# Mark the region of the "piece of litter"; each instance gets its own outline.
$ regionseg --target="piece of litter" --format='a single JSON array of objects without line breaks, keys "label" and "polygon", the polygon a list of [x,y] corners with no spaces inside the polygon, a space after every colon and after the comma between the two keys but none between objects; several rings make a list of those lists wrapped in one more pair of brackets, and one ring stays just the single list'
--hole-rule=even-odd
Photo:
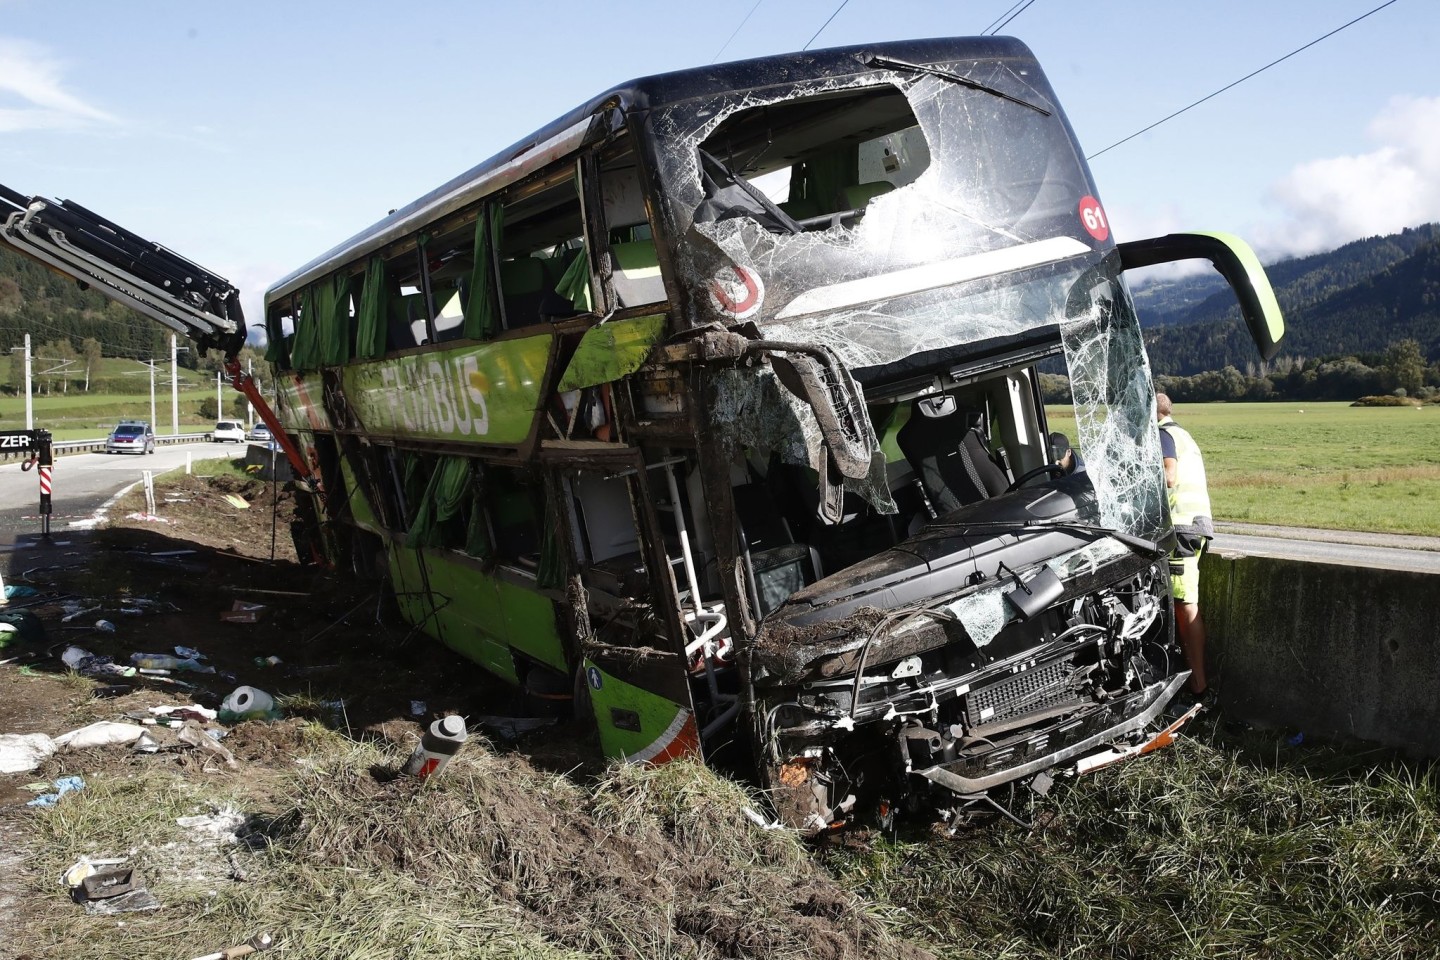
[{"label": "piece of litter", "polygon": [[195,721],[190,720],[185,722],[177,734],[177,739],[181,742],[200,748],[204,751],[220,758],[229,769],[238,769],[239,764],[231,752],[217,741],[207,736],[203,728]]},{"label": "piece of litter", "polygon": [[428,707],[426,701],[420,700],[412,700],[410,703],[410,711],[412,716],[420,717],[425,715],[428,711]]},{"label": "piece of litter", "polygon": [[556,718],[521,718],[490,716],[480,716],[473,719],[476,724],[497,733],[503,738],[509,740],[518,740],[522,735],[555,725],[557,721]]},{"label": "piece of litter", "polygon": [[248,819],[247,815],[229,806],[224,806],[208,814],[176,818],[176,824],[190,831],[203,841],[218,845],[228,844],[237,842],[236,834],[246,823]]},{"label": "piece of litter", "polygon": [[157,909],[162,905],[146,888],[138,888],[118,896],[97,900],[87,900],[84,904],[86,913],[92,915],[110,915],[126,912],[133,912]]},{"label": "piece of litter", "polygon": [[226,502],[238,509],[248,509],[250,504],[237,494],[226,494],[222,497]]},{"label": "piece of litter", "polygon": [[64,795],[68,793],[83,790],[85,786],[83,778],[76,776],[65,776],[54,781],[53,785],[55,792],[41,795],[27,802],[26,806],[48,807],[55,806]]},{"label": "piece of litter", "polygon": [[54,742],[58,747],[66,749],[80,749],[113,745],[126,745],[132,743],[146,732],[143,727],[136,724],[99,721],[54,738]]},{"label": "piece of litter", "polygon": [[176,656],[191,659],[205,659],[206,655],[193,648],[182,646],[176,646],[173,648]]},{"label": "piece of litter", "polygon": [[0,735],[0,774],[26,773],[35,769],[58,749],[55,743],[49,736],[42,733],[33,734],[10,734]]}]

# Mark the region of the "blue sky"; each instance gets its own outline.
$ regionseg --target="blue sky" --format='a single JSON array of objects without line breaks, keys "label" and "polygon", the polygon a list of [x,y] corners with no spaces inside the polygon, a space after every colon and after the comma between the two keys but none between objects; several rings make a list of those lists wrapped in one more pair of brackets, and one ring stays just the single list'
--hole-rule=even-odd
[{"label": "blue sky", "polygon": [[[240,286],[252,318],[266,285],[343,239],[609,86],[632,77],[709,63],[753,7],[722,60],[800,50],[840,4],[836,0],[752,0],[501,3],[433,0],[424,4],[255,0],[239,3],[0,0],[0,181],[21,192],[74,200],[221,273]],[[1221,229],[1241,233],[1268,257],[1325,249],[1352,239],[1440,219],[1440,3],[1400,0],[1336,36],[1091,163],[1117,238],[1134,239],[1176,229]],[[1383,0],[1309,0],[1303,3],[1036,0],[1002,31],[1028,42],[1044,66],[1087,153],[1094,152],[1372,9]],[[820,47],[894,39],[978,34],[1013,6],[1010,0],[849,0],[813,44]]]}]

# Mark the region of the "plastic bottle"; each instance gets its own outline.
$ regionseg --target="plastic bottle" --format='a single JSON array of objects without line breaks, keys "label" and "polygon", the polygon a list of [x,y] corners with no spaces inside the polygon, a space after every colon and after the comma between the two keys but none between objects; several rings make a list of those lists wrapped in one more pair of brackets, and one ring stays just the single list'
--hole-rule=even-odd
[{"label": "plastic bottle", "polygon": [[141,669],[160,670],[175,670],[202,673],[214,673],[216,668],[204,665],[193,659],[177,657],[163,654],[135,653],[130,656],[131,665]]},{"label": "plastic bottle", "polygon": [[264,691],[247,685],[243,685],[238,687],[223,700],[217,718],[224,723],[234,723],[246,720],[277,720],[281,714],[270,695]]},{"label": "plastic bottle", "polygon": [[402,769],[403,774],[423,779],[441,772],[453,756],[458,753],[468,739],[468,732],[463,717],[450,714],[433,722]]}]

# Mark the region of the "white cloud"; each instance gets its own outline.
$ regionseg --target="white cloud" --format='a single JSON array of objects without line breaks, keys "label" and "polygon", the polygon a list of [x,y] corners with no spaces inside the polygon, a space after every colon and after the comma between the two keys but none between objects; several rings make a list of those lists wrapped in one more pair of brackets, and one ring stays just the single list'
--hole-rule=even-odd
[{"label": "white cloud", "polygon": [[64,89],[63,78],[65,64],[40,45],[24,40],[0,37],[0,98],[10,103],[0,107],[0,132],[14,132],[30,130],[75,128],[97,123],[112,124],[118,122],[116,118]]},{"label": "white cloud", "polygon": [[1270,197],[1283,211],[1279,221],[1255,229],[1257,245],[1268,255],[1289,254],[1302,255],[1332,248],[1362,237],[1395,232],[1405,227],[1440,220],[1440,97],[1394,97],[1371,123],[1366,132],[1378,147],[1371,152],[1316,160],[1299,165],[1270,188]]}]

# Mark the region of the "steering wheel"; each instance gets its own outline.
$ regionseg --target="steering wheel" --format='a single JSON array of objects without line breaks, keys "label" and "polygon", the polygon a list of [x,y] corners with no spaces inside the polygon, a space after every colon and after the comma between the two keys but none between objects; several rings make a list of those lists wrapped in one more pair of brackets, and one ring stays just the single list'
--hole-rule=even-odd
[{"label": "steering wheel", "polygon": [[1066,469],[1062,465],[1055,463],[1046,463],[1025,472],[1007,487],[1006,493],[1014,491],[1031,479],[1043,473],[1050,473],[1058,477],[1065,475]]}]

